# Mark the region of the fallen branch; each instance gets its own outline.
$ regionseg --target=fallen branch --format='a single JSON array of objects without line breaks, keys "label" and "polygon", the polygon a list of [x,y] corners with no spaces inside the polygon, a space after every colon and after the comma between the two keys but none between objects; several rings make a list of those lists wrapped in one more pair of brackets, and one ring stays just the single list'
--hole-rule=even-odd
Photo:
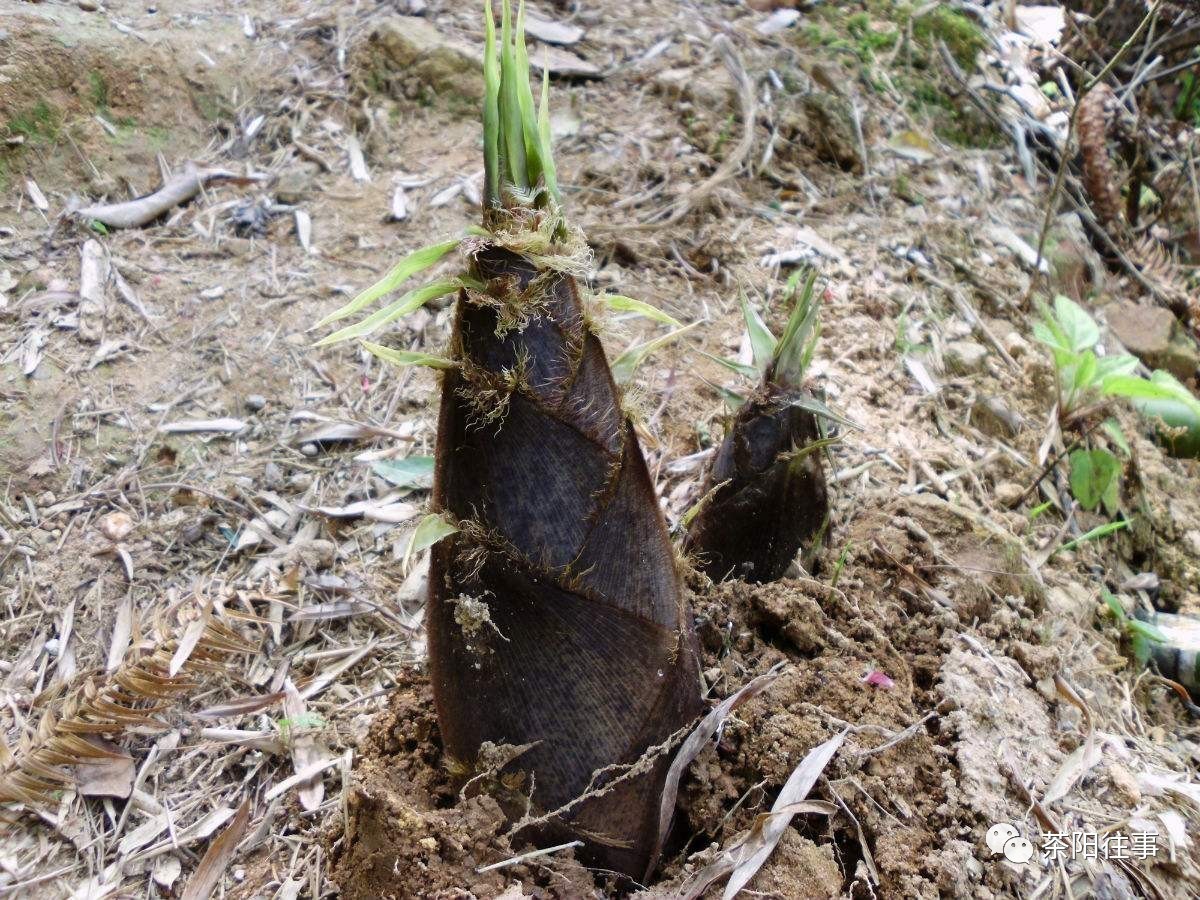
[{"label": "fallen branch", "polygon": [[133,228],[142,226],[154,220],[170,209],[191,199],[210,183],[217,181],[231,181],[237,184],[256,183],[260,178],[240,176],[225,169],[209,168],[201,169],[190,163],[184,171],[170,178],[155,192],[133,200],[118,203],[89,206],[74,211],[75,217],[87,221],[96,221],[110,228]]}]

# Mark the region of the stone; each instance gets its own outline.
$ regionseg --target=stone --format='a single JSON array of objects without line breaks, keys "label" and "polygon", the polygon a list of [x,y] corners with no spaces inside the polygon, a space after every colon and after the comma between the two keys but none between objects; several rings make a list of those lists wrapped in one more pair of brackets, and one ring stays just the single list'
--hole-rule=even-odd
[{"label": "stone", "polygon": [[245,405],[248,410],[255,411],[259,411],[266,407],[267,402],[264,396],[257,394],[251,394],[245,398]]},{"label": "stone", "polygon": [[[372,90],[387,90],[393,81],[398,82],[406,95],[421,95],[425,87],[436,93],[477,101],[483,96],[482,43],[476,45],[445,34],[424,16],[395,16],[382,21],[371,34],[365,48],[353,62],[360,81]],[[600,78],[601,72],[597,66],[566,50],[544,44],[530,49],[530,65],[540,73],[544,64],[553,75],[580,78]]]},{"label": "stone", "polygon": [[1024,424],[1022,417],[996,397],[979,397],[971,409],[971,421],[981,431],[993,437],[1012,438],[1018,435]]},{"label": "stone", "polygon": [[1111,305],[1107,311],[1108,325],[1115,337],[1133,354],[1138,357],[1149,367],[1166,370],[1181,380],[1191,379],[1200,367],[1200,356],[1194,344],[1179,328],[1176,318],[1169,310],[1155,305],[1141,304],[1126,301]]},{"label": "stone", "polygon": [[983,371],[988,352],[987,348],[973,341],[952,341],[946,345],[944,355],[945,362],[949,370],[964,375],[976,374]]},{"label": "stone", "polygon": [[309,197],[312,190],[313,182],[312,173],[304,167],[295,167],[281,173],[278,177],[274,186],[274,194],[279,203],[288,204],[299,204]]},{"label": "stone", "polygon": [[1014,508],[1023,496],[1025,492],[1025,488],[1016,482],[1007,481],[996,484],[995,491],[996,501],[1006,508]]}]

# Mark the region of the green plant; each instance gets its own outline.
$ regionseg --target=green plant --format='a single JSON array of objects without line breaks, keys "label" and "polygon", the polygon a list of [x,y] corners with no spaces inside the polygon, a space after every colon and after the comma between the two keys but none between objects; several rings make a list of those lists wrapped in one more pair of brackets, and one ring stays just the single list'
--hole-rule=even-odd
[{"label": "green plant", "polygon": [[708,356],[726,368],[757,380],[756,390],[747,398],[726,389],[725,395],[737,411],[707,475],[703,498],[689,515],[684,549],[695,556],[698,565],[715,580],[734,577],[757,583],[780,579],[803,547],[809,567],[825,537],[829,506],[821,453],[832,440],[824,434],[820,418],[853,424],[836,415],[804,388],[805,377],[819,337],[819,300],[815,290],[816,274],[810,273],[801,288],[799,271],[789,281],[784,293],[793,304],[785,329],[778,340],[742,294],[741,303],[754,362],[752,367],[727,359]]},{"label": "green plant", "polygon": [[[653,865],[670,741],[701,709],[695,636],[675,565],[674,553],[633,425],[624,412],[614,374],[629,375],[663,337],[630,348],[609,366],[592,322],[605,308],[646,315],[668,324],[679,324],[646,304],[623,297],[592,298],[579,287],[590,256],[586,239],[564,216],[551,147],[546,75],[538,106],[533,102],[521,7],[515,18],[504,0],[499,36],[486,3],[483,122],[485,172],[483,222],[463,236],[410,253],[381,280],[320,324],[355,315],[458,250],[465,271],[419,286],[318,343],[361,340],[439,296],[456,294],[453,331],[446,353],[401,350],[363,341],[363,347],[390,364],[429,366],[442,378],[431,515],[419,525],[406,557],[431,546],[426,612],[429,664],[440,728],[449,766],[462,783],[503,785],[496,798],[513,819],[517,835],[540,843],[583,842],[576,851],[588,864],[642,878]],[[496,746],[509,748],[501,779],[473,777],[492,772]]]},{"label": "green plant", "polygon": [[1145,666],[1151,655],[1155,646],[1166,642],[1167,638],[1162,631],[1152,624],[1141,620],[1127,614],[1119,599],[1106,589],[1102,589],[1102,596],[1109,614],[1115,619],[1122,636],[1122,642],[1127,644],[1134,658],[1140,666]]},{"label": "green plant", "polygon": [[109,104],[109,86],[102,74],[96,71],[91,71],[88,75],[88,95],[93,107],[99,112],[107,111]]},{"label": "green plant", "polygon": [[1096,439],[1096,424],[1119,454],[1129,455],[1129,445],[1115,418],[1100,418],[1116,399],[1127,399],[1142,415],[1155,421],[1160,439],[1177,455],[1200,456],[1200,401],[1168,372],[1157,370],[1148,379],[1134,374],[1139,362],[1130,355],[1097,356],[1094,350],[1100,339],[1100,327],[1085,310],[1069,298],[1058,295],[1052,307],[1041,304],[1042,320],[1034,325],[1034,337],[1050,348],[1056,370],[1058,418],[1065,431],[1094,419],[1093,425],[1085,425],[1068,456],[1072,494],[1084,509],[1092,510],[1102,504],[1111,516],[1118,512],[1122,464],[1117,454],[1104,447],[1090,446]]},{"label": "green plant", "polygon": [[58,135],[61,123],[61,115],[44,100],[39,100],[34,106],[24,112],[13,117],[8,124],[8,130],[10,134],[22,136],[32,142],[41,142],[53,140]]}]

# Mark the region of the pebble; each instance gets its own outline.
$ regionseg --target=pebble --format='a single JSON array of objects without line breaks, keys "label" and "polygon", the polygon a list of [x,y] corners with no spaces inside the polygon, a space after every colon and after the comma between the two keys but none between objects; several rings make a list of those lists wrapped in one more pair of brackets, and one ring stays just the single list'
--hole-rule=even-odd
[{"label": "pebble", "polygon": [[115,543],[125,538],[134,529],[134,522],[129,515],[121,511],[114,511],[102,517],[99,523],[99,529],[105,538]]},{"label": "pebble", "polygon": [[245,402],[246,408],[252,411],[259,411],[266,407],[267,401],[264,396],[257,394],[252,394],[246,397]]},{"label": "pebble", "polygon": [[99,3],[95,2],[95,0],[77,0],[77,4],[78,8],[84,11],[93,12],[99,10]]},{"label": "pebble", "polygon": [[998,484],[995,489],[995,495],[998,502],[1003,506],[1007,508],[1015,507],[1025,493],[1025,488],[1020,484],[1010,481],[1006,481]]},{"label": "pebble", "polygon": [[974,374],[982,371],[988,354],[987,348],[973,341],[952,341],[946,345],[944,356],[947,365],[951,370],[965,375]]}]

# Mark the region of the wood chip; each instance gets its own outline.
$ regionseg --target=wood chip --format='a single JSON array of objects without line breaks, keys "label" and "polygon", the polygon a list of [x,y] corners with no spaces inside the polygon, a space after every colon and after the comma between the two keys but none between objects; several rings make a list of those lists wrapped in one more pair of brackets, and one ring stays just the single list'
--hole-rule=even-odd
[{"label": "wood chip", "polygon": [[96,240],[88,239],[81,248],[79,302],[79,335],[81,339],[93,342],[98,341],[102,336],[108,311],[106,288],[110,274],[110,264],[108,255],[103,246]]},{"label": "wood chip", "polygon": [[361,145],[356,135],[349,133],[346,138],[346,148],[349,166],[352,177],[359,182],[369,182],[371,177],[367,168]]},{"label": "wood chip", "polygon": [[49,204],[44,194],[34,180],[27,178],[25,182],[27,192],[32,202],[38,210],[45,212],[49,210]]}]

